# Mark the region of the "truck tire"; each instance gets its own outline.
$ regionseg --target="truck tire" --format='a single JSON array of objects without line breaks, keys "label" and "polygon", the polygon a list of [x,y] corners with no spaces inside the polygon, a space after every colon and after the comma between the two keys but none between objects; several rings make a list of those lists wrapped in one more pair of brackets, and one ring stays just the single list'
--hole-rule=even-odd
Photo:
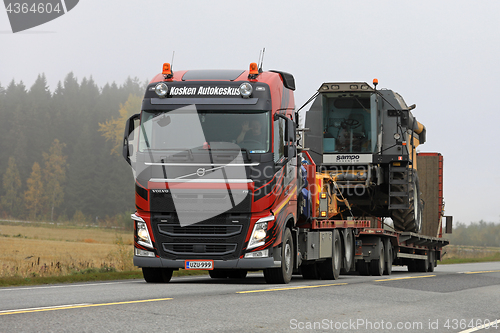
[{"label": "truck tire", "polygon": [[429,254],[429,265],[428,272],[434,272],[435,264],[435,251],[430,251]]},{"label": "truck tire", "polygon": [[344,253],[343,266],[341,270],[341,273],[347,273],[353,268],[354,260],[354,237],[351,229],[344,229],[342,234],[343,236],[343,243]]},{"label": "truck tire", "polygon": [[290,282],[293,273],[294,261],[294,248],[293,241],[290,229],[287,228],[284,234],[281,249],[281,267],[277,268],[269,268],[264,270],[264,276],[266,283],[271,284],[286,284]]},{"label": "truck tire", "polygon": [[[392,211],[392,218],[394,225],[395,229],[402,231],[407,231],[417,233],[421,232],[422,222],[422,218],[423,202],[421,199],[418,176],[414,171],[411,177],[412,181],[408,184],[409,188],[409,209],[396,209]],[[391,185],[397,187],[396,190],[399,191],[404,192],[404,189],[398,187],[402,187],[405,185]]]},{"label": "truck tire", "polygon": [[213,270],[209,270],[209,276],[212,278],[220,279],[224,279],[228,277],[228,270],[220,269],[215,269]]},{"label": "truck tire", "polygon": [[392,273],[393,254],[393,250],[390,238],[387,238],[384,243],[385,249],[385,266],[384,275],[391,275]]},{"label": "truck tire", "polygon": [[382,276],[385,270],[385,265],[386,259],[385,255],[384,246],[381,240],[379,238],[377,247],[378,249],[378,259],[372,259],[370,265],[370,271],[371,275],[376,276]]},{"label": "truck tire", "polygon": [[143,276],[144,278],[147,283],[168,283],[171,279],[173,273],[173,269],[164,268],[144,267],[142,268]]},{"label": "truck tire", "polygon": [[328,258],[323,262],[319,264],[319,270],[322,280],[335,280],[339,278],[340,272],[340,268],[342,263],[343,255],[342,246],[342,242],[340,238],[339,231],[335,229],[333,231],[332,248],[333,246],[332,253],[332,258]]}]

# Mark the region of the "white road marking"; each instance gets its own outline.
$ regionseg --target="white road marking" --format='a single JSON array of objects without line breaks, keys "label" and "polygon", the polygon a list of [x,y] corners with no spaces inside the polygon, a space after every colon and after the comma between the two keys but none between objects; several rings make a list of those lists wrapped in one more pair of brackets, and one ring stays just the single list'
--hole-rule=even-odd
[{"label": "white road marking", "polygon": [[88,305],[91,303],[82,303],[80,304],[74,304],[55,306],[38,307],[34,308],[26,308],[22,309],[6,310],[0,311],[0,313],[6,313],[22,311],[29,311],[47,309],[52,309],[68,307],[81,306]]}]

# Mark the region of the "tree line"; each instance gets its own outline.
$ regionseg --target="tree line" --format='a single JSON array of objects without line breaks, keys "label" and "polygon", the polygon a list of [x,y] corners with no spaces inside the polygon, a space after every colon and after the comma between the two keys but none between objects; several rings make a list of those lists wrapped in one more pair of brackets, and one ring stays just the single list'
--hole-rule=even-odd
[{"label": "tree line", "polygon": [[469,224],[458,223],[453,229],[452,235],[446,235],[444,236],[450,240],[450,244],[455,245],[477,246],[492,247],[500,247],[500,223],[486,222],[481,220],[481,221]]},{"label": "tree line", "polygon": [[119,149],[126,119],[132,114],[140,111],[140,103],[146,84],[130,77],[121,85],[113,83],[98,87],[91,77],[79,80],[70,72],[52,93],[49,89],[44,74],[40,74],[35,82],[29,89],[21,82],[12,81],[6,86],[0,85],[0,181],[0,218],[58,221],[74,220],[98,223],[134,210],[134,183],[131,169],[121,156]]}]

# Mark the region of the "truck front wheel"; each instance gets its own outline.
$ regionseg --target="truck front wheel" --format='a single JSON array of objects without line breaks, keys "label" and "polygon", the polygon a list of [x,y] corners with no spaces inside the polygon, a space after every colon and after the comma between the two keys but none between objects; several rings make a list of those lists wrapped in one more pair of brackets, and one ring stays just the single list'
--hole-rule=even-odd
[{"label": "truck front wheel", "polygon": [[264,276],[266,283],[273,284],[286,284],[290,282],[292,276],[294,265],[294,250],[293,241],[290,229],[287,228],[284,234],[281,249],[281,267],[277,268],[269,268],[264,270]]}]

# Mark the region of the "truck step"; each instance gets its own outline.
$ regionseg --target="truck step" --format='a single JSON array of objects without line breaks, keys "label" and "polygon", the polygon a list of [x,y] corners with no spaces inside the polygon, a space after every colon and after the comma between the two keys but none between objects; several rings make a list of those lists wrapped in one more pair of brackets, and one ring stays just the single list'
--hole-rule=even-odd
[{"label": "truck step", "polygon": [[389,207],[389,209],[402,209],[404,210],[409,209],[409,203],[408,205],[406,204],[390,204]]},{"label": "truck step", "polygon": [[406,179],[391,179],[390,182],[390,184],[397,185],[403,185],[408,184],[408,180]]},{"label": "truck step", "polygon": [[409,193],[407,192],[390,192],[389,196],[390,195],[392,197],[408,197],[409,195]]}]

